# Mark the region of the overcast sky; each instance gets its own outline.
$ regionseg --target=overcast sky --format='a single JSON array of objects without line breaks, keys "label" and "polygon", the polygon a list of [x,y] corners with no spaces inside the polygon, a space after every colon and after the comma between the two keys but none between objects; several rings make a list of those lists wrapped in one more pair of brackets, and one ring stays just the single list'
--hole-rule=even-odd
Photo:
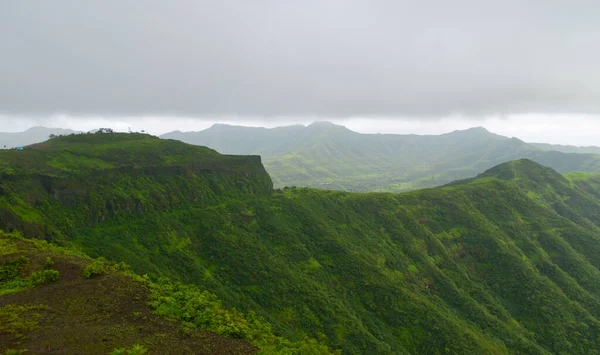
[{"label": "overcast sky", "polygon": [[501,133],[537,134],[534,140],[593,145],[600,131],[600,4],[596,1],[488,1],[474,0],[438,1],[264,0],[166,1],[53,1],[0,1],[0,131],[11,131],[34,124],[80,127],[105,122],[123,126],[141,125],[152,131],[199,129],[215,121],[266,125],[327,119],[367,131],[413,131],[419,133],[482,125]]}]

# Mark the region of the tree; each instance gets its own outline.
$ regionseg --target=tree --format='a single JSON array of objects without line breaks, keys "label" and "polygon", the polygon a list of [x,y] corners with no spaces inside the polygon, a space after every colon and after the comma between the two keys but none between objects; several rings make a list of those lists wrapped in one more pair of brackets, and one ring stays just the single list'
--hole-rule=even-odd
[{"label": "tree", "polygon": [[114,133],[114,130],[111,128],[99,128],[96,132],[96,134],[103,134]]}]

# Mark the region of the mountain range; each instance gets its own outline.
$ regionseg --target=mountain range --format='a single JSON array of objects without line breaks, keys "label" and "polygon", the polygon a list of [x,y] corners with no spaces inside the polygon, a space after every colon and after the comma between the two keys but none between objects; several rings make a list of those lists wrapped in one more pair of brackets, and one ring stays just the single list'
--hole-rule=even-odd
[{"label": "mountain range", "polygon": [[[276,187],[293,186],[302,186],[349,191],[387,191],[396,192],[443,185],[455,180],[467,178],[498,164],[515,159],[528,158],[562,172],[600,172],[599,147],[583,147],[537,143],[526,143],[518,139],[494,134],[481,127],[437,135],[361,134],[328,122],[316,122],[308,126],[296,125],[272,128],[248,127],[218,124],[199,132],[172,132],[162,135],[166,139],[176,139],[187,143],[209,147],[225,154],[244,155],[260,155]],[[70,130],[40,127],[34,127],[22,133],[0,133],[0,146],[8,148],[38,143],[47,140],[51,134],[60,135],[80,133]]]},{"label": "mountain range", "polygon": [[64,135],[74,133],[76,132],[72,130],[57,128],[49,128],[37,126],[22,132],[16,132],[12,133],[0,132],[0,148],[8,149],[20,146],[24,146],[41,142],[46,141],[51,134],[58,135]]},{"label": "mountain range", "polygon": [[537,148],[548,151],[556,151],[568,153],[587,153],[600,154],[600,147],[592,146],[582,146],[564,145],[541,143],[528,143]]},{"label": "mountain range", "polygon": [[[134,346],[136,328],[123,328],[117,320],[139,323],[139,343],[157,353],[166,348],[147,331],[167,317],[178,331],[165,333],[164,340],[191,337],[209,347],[210,340],[194,332],[207,330],[223,337],[240,339],[250,344],[221,344],[267,354],[317,354],[340,350],[345,354],[598,354],[600,339],[600,176],[581,172],[561,174],[528,158],[502,163],[472,177],[440,187],[402,193],[356,193],[307,188],[275,188],[259,156],[227,156],[207,148],[141,134],[100,133],[60,137],[19,150],[0,151],[0,229],[15,237],[0,241],[0,347],[36,351],[36,336],[64,334],[71,319],[89,332],[105,324],[105,349]],[[123,301],[133,284],[109,288],[114,272],[102,269],[126,270],[125,262],[140,278],[151,280],[146,311],[133,295],[135,314],[109,306],[111,296]],[[93,305],[83,318],[45,297],[57,284],[71,298],[86,284],[106,288],[106,298],[90,294]],[[80,256],[84,276],[67,276],[69,267],[56,245]],[[41,257],[31,252],[26,240],[43,244]],[[63,342],[55,353],[72,353],[75,345]],[[121,332],[127,331],[127,343],[117,343]],[[58,271],[67,283],[53,284]],[[14,268],[26,264],[20,256],[28,257],[31,267]],[[58,261],[53,265],[44,259],[47,255]],[[98,276],[82,282],[85,274]],[[31,318],[35,325],[18,321]],[[102,256],[107,262],[90,261]]]},{"label": "mountain range", "polygon": [[395,192],[442,185],[458,179],[466,178],[504,162],[517,159],[528,158],[562,172],[582,171],[587,172],[600,172],[600,156],[588,153],[600,151],[592,147],[576,149],[568,146],[529,144],[515,138],[510,138],[494,134],[481,127],[437,135],[362,134],[328,122],[316,122],[306,127],[301,125],[286,126],[269,129],[218,124],[199,132],[173,132],[165,134],[162,138],[175,139],[192,144],[206,146],[226,154],[259,154],[276,187],[301,186],[350,191],[390,191]]}]

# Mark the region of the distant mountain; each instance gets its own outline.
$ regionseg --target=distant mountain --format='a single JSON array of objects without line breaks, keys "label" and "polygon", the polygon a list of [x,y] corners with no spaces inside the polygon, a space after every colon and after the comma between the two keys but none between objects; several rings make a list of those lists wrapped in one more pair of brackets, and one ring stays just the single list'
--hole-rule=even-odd
[{"label": "distant mountain", "polygon": [[33,127],[23,132],[10,133],[0,132],[0,149],[5,148],[9,149],[15,147],[28,145],[41,142],[47,140],[51,134],[58,135],[63,135],[75,133],[75,131],[67,129],[38,127]]},{"label": "distant mountain", "polygon": [[587,172],[600,172],[600,156],[588,154],[570,154],[539,149],[516,138],[510,138],[491,133],[482,127],[460,130],[445,134],[435,135],[362,134],[329,122],[316,122],[308,126],[296,125],[269,129],[218,124],[199,132],[173,132],[163,135],[162,138],[177,139],[191,144],[207,146],[225,154],[257,154],[262,156],[264,165],[271,176],[276,187],[291,186],[303,186],[352,191],[400,191],[440,185],[475,175],[498,164],[515,159],[528,158],[551,167],[560,172],[582,171]]},{"label": "distant mountain", "polygon": [[548,151],[556,151],[568,153],[587,153],[600,154],[600,147],[594,146],[580,146],[566,145],[562,145],[543,143],[528,143],[537,148]]}]

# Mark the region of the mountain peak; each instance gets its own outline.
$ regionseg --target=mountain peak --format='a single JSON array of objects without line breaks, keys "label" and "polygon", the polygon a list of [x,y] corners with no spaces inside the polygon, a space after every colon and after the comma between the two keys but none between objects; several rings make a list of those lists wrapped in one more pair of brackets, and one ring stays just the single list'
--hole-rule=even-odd
[{"label": "mountain peak", "polygon": [[307,126],[306,128],[312,130],[327,131],[350,132],[354,132],[342,125],[335,124],[331,122],[327,121],[315,121]]},{"label": "mountain peak", "polygon": [[449,133],[450,134],[479,134],[481,135],[486,134],[490,134],[494,135],[496,134],[492,133],[482,126],[476,126],[478,127],[473,127],[465,129],[459,130],[455,130]]},{"label": "mountain peak", "polygon": [[234,127],[236,126],[228,124],[222,123],[214,123],[208,128],[207,129],[216,129],[227,128]]},{"label": "mountain peak", "polygon": [[205,134],[212,134],[216,136],[244,135],[253,134],[260,132],[264,133],[269,128],[262,127],[258,127],[238,125],[222,123],[216,123],[204,130],[198,133]]},{"label": "mountain peak", "polygon": [[24,132],[46,131],[50,130],[49,128],[42,126],[34,126],[29,128]]},{"label": "mountain peak", "polygon": [[451,132],[441,135],[444,136],[450,136],[464,138],[464,137],[480,139],[484,138],[487,139],[509,139],[507,137],[493,133],[488,130],[482,126],[478,126],[462,130],[455,130]]},{"label": "mountain peak", "polygon": [[22,133],[40,133],[59,132],[66,132],[71,133],[76,132],[70,129],[58,128],[47,127],[41,126],[34,126],[29,128],[25,131]]},{"label": "mountain peak", "polygon": [[499,164],[487,170],[473,178],[455,181],[443,186],[453,186],[467,184],[480,179],[489,178],[494,178],[506,181],[516,181],[533,190],[540,186],[544,187],[549,184],[555,186],[558,184],[567,183],[567,179],[559,173],[553,169],[526,158],[514,160]]},{"label": "mountain peak", "polygon": [[328,127],[344,127],[340,125],[337,125],[329,121],[315,121],[310,124],[306,127],[317,127],[321,128]]},{"label": "mountain peak", "polygon": [[553,180],[564,180],[564,177],[551,168],[540,164],[532,160],[524,158],[522,159],[506,162],[489,169],[475,178],[494,177],[502,180],[527,179],[535,181],[539,181],[544,180],[548,181]]},{"label": "mountain peak", "polygon": [[485,127],[481,126],[475,126],[477,127],[472,127],[464,130],[464,131],[477,132],[481,132],[490,133]]}]

